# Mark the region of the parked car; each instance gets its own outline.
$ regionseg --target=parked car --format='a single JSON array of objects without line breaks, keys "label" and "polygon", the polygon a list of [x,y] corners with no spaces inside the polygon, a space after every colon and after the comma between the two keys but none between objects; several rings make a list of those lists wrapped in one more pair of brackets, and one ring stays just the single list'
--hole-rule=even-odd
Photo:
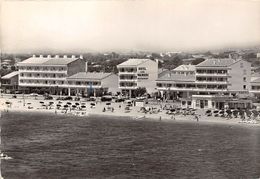
[{"label": "parked car", "polygon": [[114,102],[124,102],[126,100],[123,98],[119,98],[114,100],[116,101]]},{"label": "parked car", "polygon": [[45,96],[44,99],[47,100],[52,100],[53,98],[54,97],[47,95],[49,96]]},{"label": "parked car", "polygon": [[108,101],[112,101],[112,96],[107,96],[109,95],[105,96],[102,96],[101,99],[102,102]]},{"label": "parked car", "polygon": [[70,96],[67,96],[66,98],[65,96],[63,100],[72,100],[74,99]]},{"label": "parked car", "polygon": [[96,97],[89,97],[91,98],[87,98],[86,101],[96,101]]},{"label": "parked car", "polygon": [[60,97],[56,98],[56,100],[64,100],[64,98],[63,97]]},{"label": "parked car", "polygon": [[34,96],[35,97],[40,96],[36,93],[31,93],[30,96]]},{"label": "parked car", "polygon": [[74,100],[76,101],[80,101],[80,97],[75,97]]}]

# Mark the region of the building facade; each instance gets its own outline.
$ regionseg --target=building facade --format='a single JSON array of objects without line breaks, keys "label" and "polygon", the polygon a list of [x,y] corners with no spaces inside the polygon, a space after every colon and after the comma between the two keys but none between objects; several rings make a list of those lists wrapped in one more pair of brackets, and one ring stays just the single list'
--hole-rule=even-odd
[{"label": "building facade", "polygon": [[12,72],[2,77],[1,78],[1,87],[5,93],[8,93],[13,92],[17,90],[18,90],[18,80],[19,72],[17,71],[13,71],[15,72]]},{"label": "building facade", "polygon": [[129,96],[135,96],[135,90],[140,87],[145,87],[148,93],[152,93],[155,92],[156,82],[155,82],[158,76],[158,62],[148,59],[128,59],[128,60],[122,63],[117,66],[118,70],[118,79],[119,77],[118,84],[119,88],[123,94],[125,94]]},{"label": "building facade", "polygon": [[99,96],[105,93],[111,92],[110,93],[114,94],[119,91],[118,84],[118,76],[112,73],[101,73],[91,72],[93,73],[87,72],[79,72],[67,78],[68,84],[68,95],[73,95],[80,94],[86,96]]},{"label": "building facade", "polygon": [[17,64],[19,71],[19,81],[18,83],[22,90],[30,91],[47,89],[45,91],[54,94],[68,94],[68,90],[67,77],[68,77],[77,73],[86,71],[86,63],[83,58],[77,57],[73,55],[71,57],[65,56],[67,55],[61,57],[57,55],[55,56],[51,56],[49,55],[45,57],[41,55],[38,56],[34,56],[21,62]]},{"label": "building facade", "polygon": [[[235,96],[239,94],[248,94],[250,89],[251,73],[251,64],[241,59],[236,60],[234,59],[208,59],[195,66],[194,73],[190,73],[186,68],[186,72],[180,73],[169,72],[169,73],[157,79],[157,89],[161,95],[166,99],[182,99],[183,103],[188,103],[186,104],[192,105],[192,97],[195,98],[195,95],[199,95],[199,98],[196,98],[196,106],[202,108],[209,108],[213,106],[215,107],[214,104],[209,104],[208,97],[204,95],[211,95],[210,99],[217,99],[213,96]],[[221,105],[220,108],[224,106]],[[204,100],[203,95],[205,98]]]}]

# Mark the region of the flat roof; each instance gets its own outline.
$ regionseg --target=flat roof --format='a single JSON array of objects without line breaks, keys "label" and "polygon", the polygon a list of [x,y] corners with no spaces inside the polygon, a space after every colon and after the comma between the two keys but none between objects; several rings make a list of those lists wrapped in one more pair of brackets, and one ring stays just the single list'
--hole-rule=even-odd
[{"label": "flat roof", "polygon": [[123,66],[137,66],[147,61],[152,60],[150,59],[136,59],[132,58],[134,59],[129,59],[126,61],[116,66],[120,66],[118,67]]},{"label": "flat roof", "polygon": [[34,64],[37,65],[66,65],[80,58],[72,57],[64,57],[66,58],[58,57],[31,57],[23,61],[18,63],[18,65]]},{"label": "flat roof", "polygon": [[206,60],[202,62],[195,66],[198,67],[226,67],[230,66],[230,65],[235,63],[241,60],[241,59],[236,60],[228,58],[225,58],[221,59],[206,59]]},{"label": "flat roof", "polygon": [[17,75],[19,75],[19,71],[14,71],[0,78],[3,79],[9,79]]},{"label": "flat roof", "polygon": [[78,73],[77,73],[67,78],[69,80],[83,79],[94,80],[101,80],[111,75],[113,73],[107,73],[99,72],[101,73],[93,72],[80,72]]},{"label": "flat roof", "polygon": [[175,74],[171,72],[167,72],[169,73],[166,73],[162,76],[157,79],[156,81],[172,81],[187,82],[195,82],[195,76],[194,74],[192,75],[179,74]]},{"label": "flat roof", "polygon": [[181,65],[172,70],[173,71],[195,71],[195,65]]}]

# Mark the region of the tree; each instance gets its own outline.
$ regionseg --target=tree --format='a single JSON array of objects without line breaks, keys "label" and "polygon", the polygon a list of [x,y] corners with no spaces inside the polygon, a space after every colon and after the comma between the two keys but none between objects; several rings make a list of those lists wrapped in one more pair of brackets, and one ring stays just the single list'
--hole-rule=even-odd
[{"label": "tree", "polygon": [[202,58],[196,58],[196,59],[192,61],[192,65],[196,65],[204,61],[206,59]]},{"label": "tree", "polygon": [[139,87],[135,90],[134,94],[136,97],[141,96],[143,96],[147,91],[145,87]]}]

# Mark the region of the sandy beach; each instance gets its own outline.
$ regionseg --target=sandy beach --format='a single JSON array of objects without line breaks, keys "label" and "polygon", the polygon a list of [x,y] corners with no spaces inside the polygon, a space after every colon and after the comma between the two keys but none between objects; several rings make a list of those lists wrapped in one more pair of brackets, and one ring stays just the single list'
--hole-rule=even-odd
[{"label": "sandy beach", "polygon": [[[17,98],[13,98],[9,95],[5,95],[0,97],[0,106],[1,112],[32,112],[51,113],[59,115],[73,115],[85,117],[91,115],[95,115],[124,117],[128,117],[134,120],[149,120],[166,121],[187,122],[202,123],[200,122],[209,123],[216,123],[221,124],[232,125],[255,126],[260,127],[260,123],[259,118],[254,121],[246,121],[242,123],[240,118],[233,118],[229,119],[222,117],[215,117],[211,116],[209,117],[205,115],[205,110],[197,110],[196,113],[199,117],[198,122],[194,115],[185,115],[181,114],[177,115],[172,115],[166,114],[167,110],[161,110],[157,113],[144,113],[140,111],[140,107],[135,107],[137,106],[130,107],[130,110],[125,110],[127,104],[122,102],[118,103],[112,102],[108,105],[107,102],[93,102],[81,100],[82,101],[60,101],[55,98],[52,100],[44,100],[42,96],[35,97],[28,95],[24,95],[24,97],[21,95],[17,96]],[[160,109],[159,105],[151,105],[147,104],[147,106],[156,108]],[[84,109],[80,107],[85,106]]]}]

